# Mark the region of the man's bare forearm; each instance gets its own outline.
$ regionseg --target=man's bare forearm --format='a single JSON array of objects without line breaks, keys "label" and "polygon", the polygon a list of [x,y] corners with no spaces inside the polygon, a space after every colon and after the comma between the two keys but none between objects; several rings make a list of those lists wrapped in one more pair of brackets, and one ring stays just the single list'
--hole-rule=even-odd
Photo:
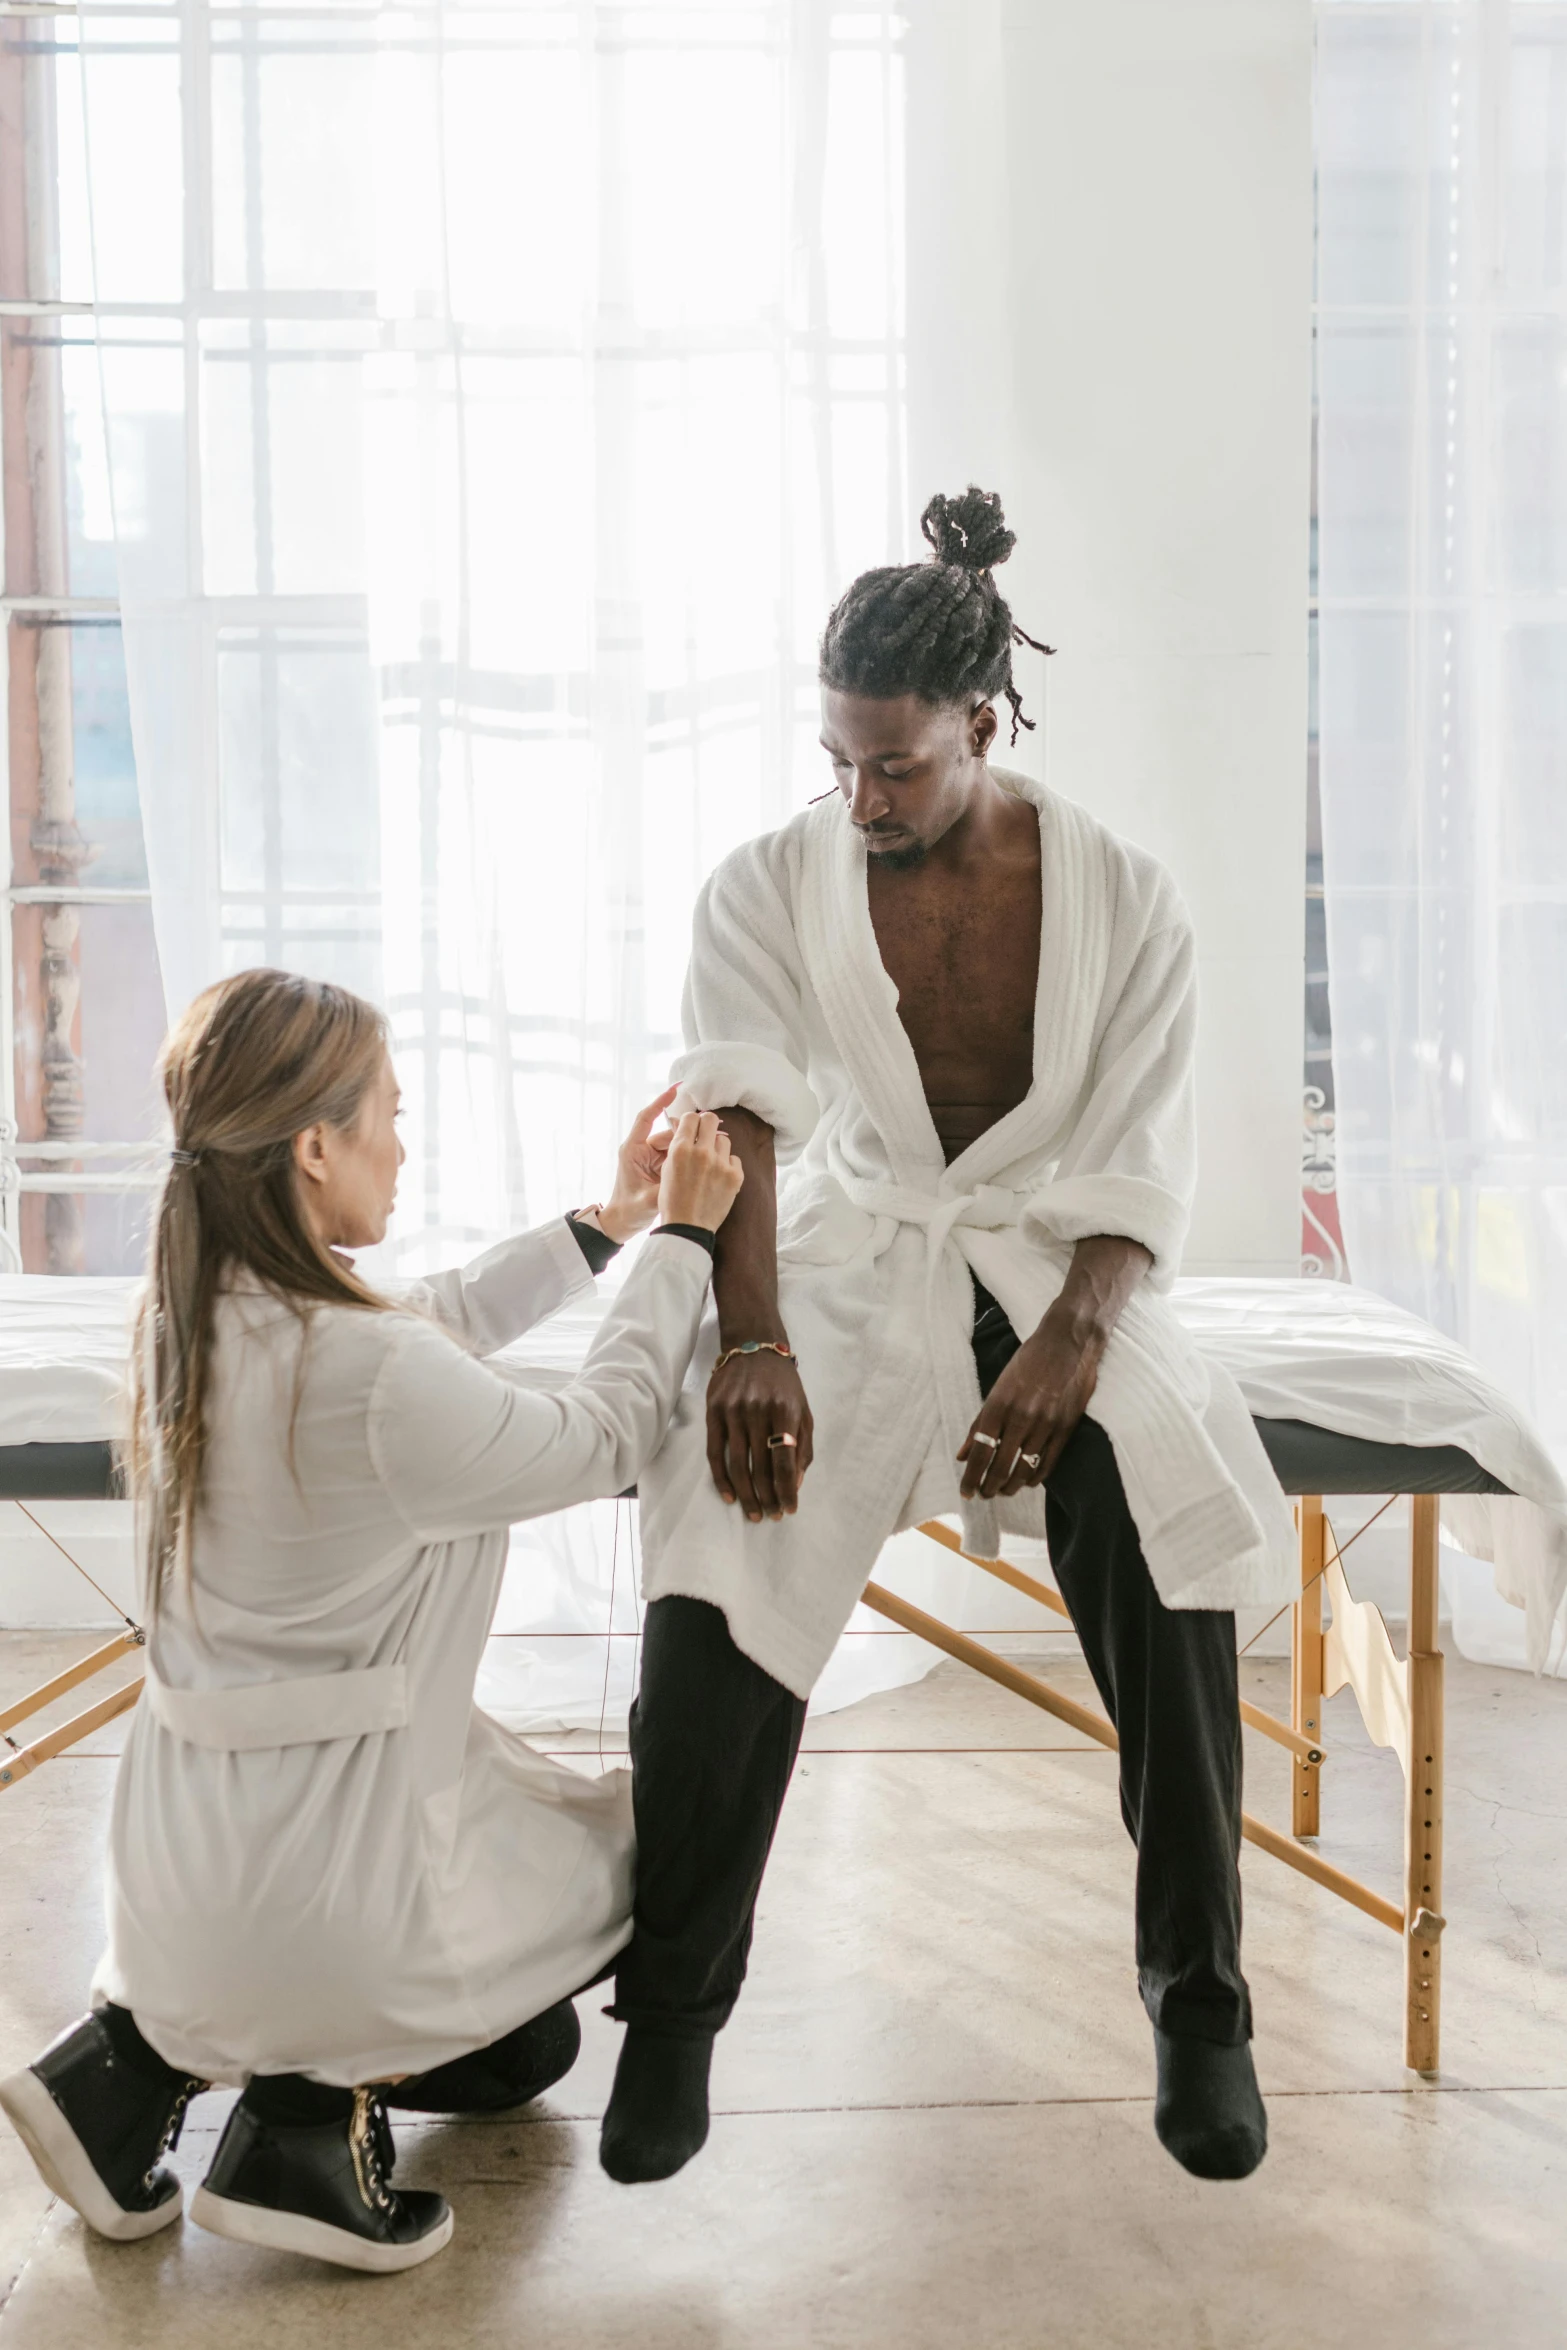
[{"label": "man's bare forearm", "polygon": [[1078,1241],[1063,1289],[1046,1317],[1054,1326],[1064,1326],[1084,1345],[1102,1348],[1113,1331],[1130,1298],[1154,1262],[1152,1254],[1140,1244],[1124,1237],[1094,1236]]},{"label": "man's bare forearm", "polygon": [[716,1237],[714,1291],[718,1309],[721,1346],[786,1338],[778,1302],[776,1165],[774,1130],[752,1112],[728,1107],[719,1113],[720,1122],[744,1171],[744,1185]]}]

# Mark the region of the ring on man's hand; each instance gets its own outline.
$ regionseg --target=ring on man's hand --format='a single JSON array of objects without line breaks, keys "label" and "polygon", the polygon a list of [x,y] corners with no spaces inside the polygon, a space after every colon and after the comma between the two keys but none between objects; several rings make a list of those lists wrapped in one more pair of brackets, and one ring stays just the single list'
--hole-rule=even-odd
[{"label": "ring on man's hand", "polygon": [[982,1431],[975,1431],[970,1439],[971,1443],[982,1445],[992,1449],[997,1449],[1000,1440],[994,1436]]},{"label": "ring on man's hand", "polygon": [[1041,1463],[1041,1454],[1020,1451],[1017,1457],[1022,1464],[1032,1471],[1037,1470]]},{"label": "ring on man's hand", "polygon": [[797,1445],[797,1439],[792,1433],[771,1434],[767,1440],[767,1449],[778,1449],[783,1448],[794,1449]]}]

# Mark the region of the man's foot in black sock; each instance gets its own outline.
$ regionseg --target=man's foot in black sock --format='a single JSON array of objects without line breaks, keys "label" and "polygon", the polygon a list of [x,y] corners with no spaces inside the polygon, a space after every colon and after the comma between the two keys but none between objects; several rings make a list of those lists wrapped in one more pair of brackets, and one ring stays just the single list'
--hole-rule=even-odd
[{"label": "man's foot in black sock", "polygon": [[713,2038],[673,2038],[633,2028],[628,2028],[618,2062],[612,2094],[601,2128],[600,2161],[605,2171],[619,2183],[632,2184],[666,2179],[680,2170],[704,2145],[709,2130],[708,2087]]},{"label": "man's foot in black sock", "polygon": [[1158,2082],[1155,2115],[1156,2134],[1173,2157],[1195,2176],[1216,2180],[1245,2178],[1259,2166],[1267,2150],[1267,2121],[1248,2042],[1229,2047],[1198,2038],[1172,2036],[1155,2028]]}]

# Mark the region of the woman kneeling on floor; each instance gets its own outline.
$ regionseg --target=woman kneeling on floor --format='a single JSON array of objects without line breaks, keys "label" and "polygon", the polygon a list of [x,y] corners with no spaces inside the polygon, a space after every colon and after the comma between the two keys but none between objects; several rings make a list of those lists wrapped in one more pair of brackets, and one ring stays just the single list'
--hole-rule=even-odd
[{"label": "woman kneeling on floor", "polygon": [[[106,2236],[140,2238],[179,2216],[180,2184],[162,2163],[191,2097],[213,2082],[244,2087],[191,2213],[216,2233],[382,2272],[416,2264],[447,2243],[452,2214],[437,2194],[393,2191],[388,2106],[427,2113],[503,2109],[536,2095],[570,2068],[580,2039],[570,1995],[602,1975],[630,1935],[633,1851],[628,1777],[585,1778],[536,1753],[472,1703],[513,1522],[626,1490],[661,1441],[692,1352],[719,1226],[742,1180],[713,1116],[683,1118],[670,1142],[651,1134],[668,1094],[636,1120],[609,1204],[522,1235],[390,1302],[337,1255],[383,1239],[403,1154],[395,1129],[398,1092],[379,1013],[342,989],[274,971],[250,971],[206,991],[171,1034],[161,1064],[176,1146],[159,1210],[133,1365],[131,1464],[150,1624],[146,1681],[117,1782],[108,1860],[108,1948],[94,1980],[94,2010],[0,2093],[50,2186]],[[664,1219],[633,1266],[578,1378],[544,1393],[483,1360],[573,1297],[656,1208]]]}]

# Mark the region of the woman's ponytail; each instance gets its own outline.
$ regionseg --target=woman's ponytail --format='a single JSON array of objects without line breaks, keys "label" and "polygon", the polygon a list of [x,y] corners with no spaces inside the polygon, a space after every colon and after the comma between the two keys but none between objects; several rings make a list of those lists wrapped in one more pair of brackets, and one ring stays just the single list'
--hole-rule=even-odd
[{"label": "woman's ponytail", "polygon": [[293,1156],[293,1137],[315,1124],[354,1125],[386,1051],[384,1021],[374,1007],[340,987],[264,968],[243,972],[198,996],[166,1039],[159,1066],[175,1145],[154,1213],[148,1268],[132,1349],[127,1469],[135,1501],[148,1609],[154,1616],[176,1570],[187,1561],[206,1448],[205,1409],[216,1301],[235,1271],[249,1272],[303,1320],[321,1302],[378,1309],[383,1302],[318,1242],[299,1206]]}]

